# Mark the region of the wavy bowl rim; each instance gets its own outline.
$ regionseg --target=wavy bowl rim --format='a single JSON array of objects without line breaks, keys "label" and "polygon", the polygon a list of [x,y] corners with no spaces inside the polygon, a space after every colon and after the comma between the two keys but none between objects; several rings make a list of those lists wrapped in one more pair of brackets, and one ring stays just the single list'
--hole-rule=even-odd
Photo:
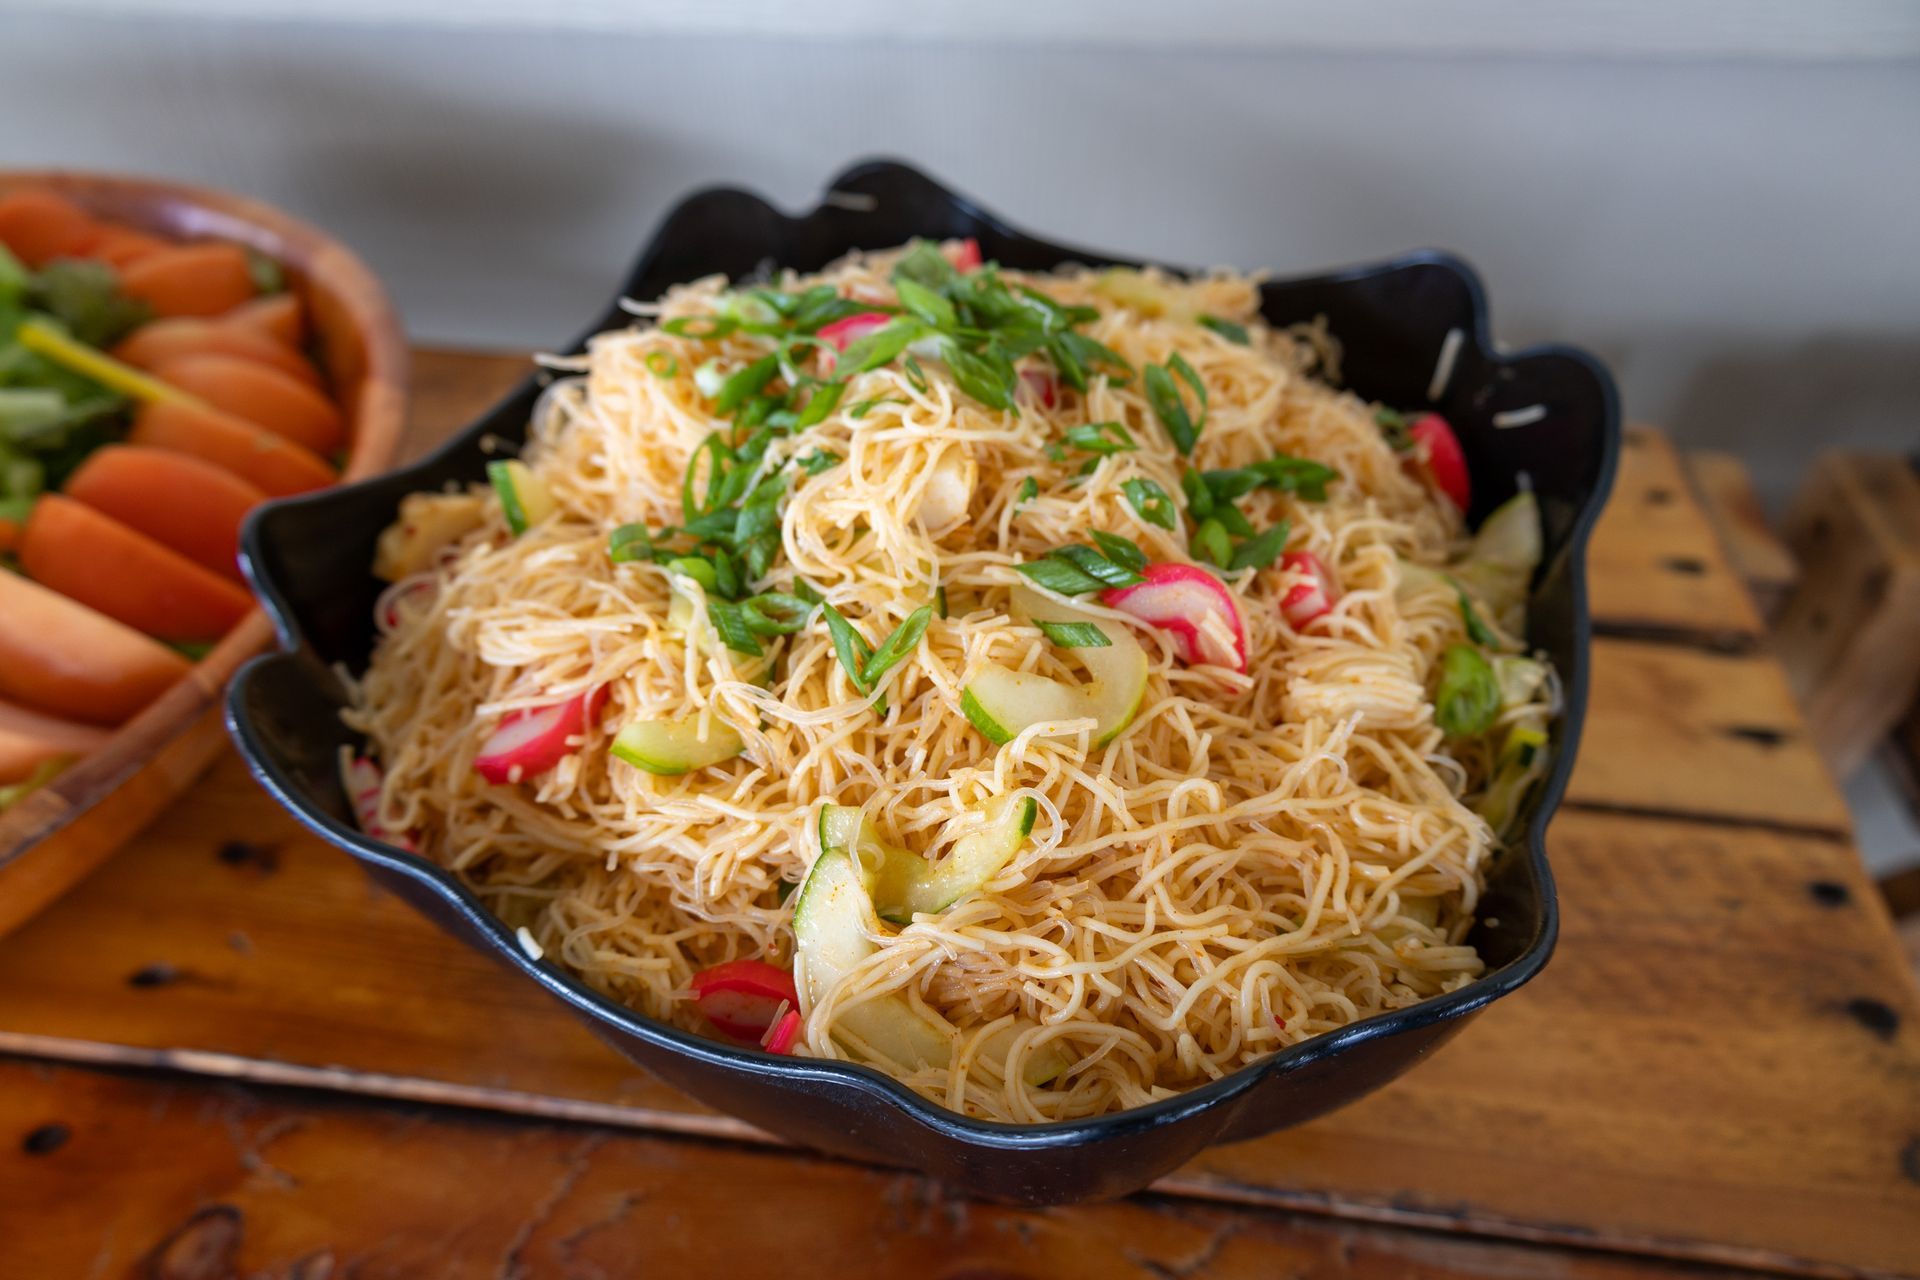
[{"label": "wavy bowl rim", "polygon": [[[1276,1052],[1206,1084],[1143,1106],[1075,1120],[1014,1123],[976,1119],[947,1109],[873,1067],[848,1061],[798,1058],[723,1043],[650,1018],[527,954],[516,937],[451,871],[422,857],[377,842],[309,804],[294,781],[278,770],[244,710],[247,690],[272,664],[297,663],[308,646],[286,599],[264,569],[264,516],[293,505],[325,506],[373,485],[389,485],[425,472],[460,450],[474,447],[488,419],[532,385],[537,372],[427,455],[383,476],[270,503],[250,516],[242,537],[242,563],[282,648],[247,661],[229,684],[225,711],[229,730],[254,778],[310,832],[367,863],[405,877],[432,893],[483,939],[497,957],[581,1015],[658,1049],[722,1070],[844,1086],[943,1137],[985,1150],[1028,1151],[1078,1146],[1157,1129],[1221,1108],[1219,1132],[1255,1090],[1363,1043],[1466,1017],[1522,987],[1544,967],[1558,940],[1558,894],[1545,847],[1545,831],[1565,795],[1585,717],[1591,658],[1591,627],[1586,588],[1586,549],[1613,482],[1620,448],[1619,402],[1611,375],[1597,359],[1578,347],[1550,342],[1505,352],[1494,348],[1487,295],[1478,273],[1459,256],[1443,250],[1425,249],[1276,281],[1280,284],[1344,283],[1413,268],[1439,266],[1453,273],[1466,289],[1472,321],[1465,338],[1492,368],[1552,357],[1582,365],[1600,392],[1604,457],[1566,538],[1575,656],[1574,670],[1562,673],[1565,695],[1558,750],[1526,828],[1526,853],[1540,887],[1541,921],[1528,947],[1508,963],[1455,991],[1372,1016]],[[1054,250],[1062,247],[1019,230],[913,168],[889,159],[851,165],[827,183],[821,203],[800,214],[788,214],[756,192],[733,186],[702,187],[674,204],[655,227],[624,280],[638,279],[675,225],[700,203],[718,198],[753,201],[790,229],[833,207],[825,197],[875,176],[912,178],[940,193],[961,216],[991,225],[998,233]],[[568,347],[576,351],[620,313],[616,296],[605,315]],[[1120,262],[1126,259],[1068,249],[1079,261]]]}]

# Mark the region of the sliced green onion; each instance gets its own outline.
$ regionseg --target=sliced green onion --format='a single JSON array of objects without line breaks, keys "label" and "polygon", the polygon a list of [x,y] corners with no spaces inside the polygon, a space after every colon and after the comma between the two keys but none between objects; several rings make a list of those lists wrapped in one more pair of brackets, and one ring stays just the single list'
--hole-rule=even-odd
[{"label": "sliced green onion", "polygon": [[1227,530],[1217,518],[1210,517],[1201,522],[1191,540],[1190,548],[1196,558],[1223,568],[1231,558],[1232,548]]},{"label": "sliced green onion", "polygon": [[1244,346],[1250,345],[1250,335],[1245,327],[1235,322],[1213,315],[1203,315],[1198,318],[1198,323],[1229,341]]},{"label": "sliced green onion", "polygon": [[671,379],[679,373],[679,360],[670,352],[662,350],[654,350],[646,356],[645,365],[658,379]]},{"label": "sliced green onion", "polygon": [[706,602],[709,619],[725,646],[729,649],[747,656],[760,656],[765,651],[758,638],[747,624],[742,607],[738,604],[709,597]]},{"label": "sliced green onion", "polygon": [[1449,578],[1456,591],[1459,607],[1467,634],[1475,644],[1494,649],[1499,647],[1499,639],[1480,617],[1464,589],[1456,582]]},{"label": "sliced green onion", "polygon": [[792,634],[804,626],[814,606],[807,601],[796,596],[773,592],[759,594],[741,602],[740,611],[746,626],[756,634],[766,636]]},{"label": "sliced green onion", "polygon": [[1441,679],[1435,697],[1435,723],[1450,737],[1471,737],[1484,733],[1498,718],[1501,700],[1498,681],[1491,665],[1477,648],[1455,643],[1443,655]]},{"label": "sliced green onion", "polygon": [[778,356],[768,355],[756,360],[732,374],[724,382],[715,398],[715,411],[722,415],[730,414],[750,397],[757,395],[779,372]]},{"label": "sliced green onion", "polygon": [[1149,364],[1145,369],[1144,384],[1150,405],[1180,453],[1190,454],[1198,439],[1199,427],[1187,409],[1171,376],[1165,366]]},{"label": "sliced green onion", "polygon": [[1177,527],[1177,512],[1172,499],[1160,485],[1150,478],[1134,477],[1122,483],[1123,494],[1135,513],[1145,522],[1170,531]]},{"label": "sliced green onion", "polygon": [[1131,435],[1122,424],[1116,421],[1105,421],[1093,423],[1078,424],[1070,428],[1063,437],[1065,444],[1081,450],[1103,456],[1137,450],[1138,446]]},{"label": "sliced green onion", "polygon": [[1110,561],[1130,570],[1137,571],[1144,569],[1149,562],[1148,557],[1138,545],[1124,536],[1094,529],[1091,536]]},{"label": "sliced green onion", "polygon": [[707,315],[677,317],[666,321],[659,326],[663,331],[675,336],[697,340],[716,341],[728,336],[738,329],[740,321],[731,317]]},{"label": "sliced green onion", "polygon": [[1284,549],[1290,529],[1289,522],[1284,520],[1264,532],[1241,543],[1233,552],[1225,567],[1232,572],[1263,569],[1272,565]]},{"label": "sliced green onion", "polygon": [[877,686],[884,675],[908,656],[924,635],[931,621],[934,610],[932,606],[922,606],[909,615],[867,658],[863,664],[862,677],[869,690]]},{"label": "sliced green onion", "polygon": [[1075,622],[1063,623],[1040,621],[1035,624],[1054,645],[1064,648],[1086,648],[1109,647],[1112,643],[1096,624]]},{"label": "sliced green onion", "polygon": [[823,384],[814,391],[796,419],[793,429],[802,430],[819,423],[829,416],[842,397],[846,388],[845,382],[834,381]]},{"label": "sliced green onion", "polygon": [[807,476],[814,476],[839,464],[843,460],[838,454],[825,450],[815,450],[795,460],[797,464]]},{"label": "sliced green onion", "polygon": [[617,527],[609,536],[609,558],[614,563],[625,563],[640,560],[652,560],[656,555],[650,531],[645,524],[633,523]]}]

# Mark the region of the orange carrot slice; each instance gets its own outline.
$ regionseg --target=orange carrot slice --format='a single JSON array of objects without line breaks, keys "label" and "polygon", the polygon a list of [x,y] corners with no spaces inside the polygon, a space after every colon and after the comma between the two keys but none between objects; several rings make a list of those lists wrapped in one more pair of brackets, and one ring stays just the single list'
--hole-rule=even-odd
[{"label": "orange carrot slice", "polygon": [[134,445],[110,445],[95,450],[65,482],[65,495],[236,582],[245,582],[236,561],[239,530],[246,513],[268,497],[262,490],[214,464],[189,455]]},{"label": "orange carrot slice", "polygon": [[149,304],[159,316],[208,316],[225,312],[253,297],[255,292],[246,253],[240,246],[223,242],[171,247],[141,257],[122,272],[122,291]]},{"label": "orange carrot slice", "polygon": [[117,725],[132,717],[191,669],[187,659],[128,627],[17,574],[0,571],[0,696],[34,709],[95,724]]},{"label": "orange carrot slice", "polygon": [[37,269],[54,258],[80,256],[100,234],[100,227],[86,211],[64,198],[43,190],[30,189],[19,191],[0,199],[0,241],[26,265]]},{"label": "orange carrot slice", "polygon": [[37,500],[23,535],[19,556],[21,565],[32,579],[112,618],[164,641],[189,642],[215,640],[246,615],[253,605],[247,592],[158,542],[78,502],[54,493]]},{"label": "orange carrot slice", "polygon": [[85,255],[122,271],[135,262],[156,252],[172,247],[169,242],[137,230],[112,224],[102,224],[100,235],[87,249]]},{"label": "orange carrot slice", "polygon": [[129,364],[150,371],[171,360],[188,356],[213,354],[237,357],[275,369],[311,387],[319,387],[319,377],[310,362],[300,353],[262,331],[226,321],[175,316],[145,324],[114,348],[113,355]]},{"label": "orange carrot slice", "polygon": [[281,293],[262,297],[240,304],[220,318],[225,322],[262,331],[291,347],[298,348],[305,342],[306,320],[302,301],[293,293]]},{"label": "orange carrot slice", "polygon": [[50,762],[86,755],[103,745],[111,735],[101,728],[54,717],[0,700],[0,785],[22,782]]},{"label": "orange carrot slice", "polygon": [[21,528],[20,522],[9,518],[0,518],[0,553],[10,553],[17,549]]},{"label": "orange carrot slice", "polygon": [[345,423],[338,409],[321,393],[274,369],[235,356],[204,354],[180,357],[163,362],[154,369],[155,376],[175,388],[201,400],[217,410],[244,419],[325,456],[345,442]]},{"label": "orange carrot slice", "polygon": [[334,483],[337,476],[327,463],[307,449],[248,422],[220,412],[176,404],[155,403],[141,408],[127,442],[193,455],[233,473],[274,498],[307,491]]}]

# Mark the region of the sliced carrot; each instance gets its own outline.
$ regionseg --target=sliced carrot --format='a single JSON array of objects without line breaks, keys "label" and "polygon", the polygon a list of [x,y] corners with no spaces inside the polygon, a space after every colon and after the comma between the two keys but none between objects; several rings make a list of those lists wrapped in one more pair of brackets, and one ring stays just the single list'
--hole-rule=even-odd
[{"label": "sliced carrot", "polygon": [[310,362],[300,353],[262,331],[230,322],[186,317],[156,320],[140,327],[113,349],[114,357],[151,372],[167,361],[187,356],[213,354],[236,357],[276,369],[311,387],[319,387],[319,377]]},{"label": "sliced carrot", "polygon": [[253,605],[247,592],[149,537],[82,504],[58,494],[40,496],[27,523],[19,553],[20,564],[32,579],[112,618],[164,641],[190,642],[216,640],[247,614]]},{"label": "sliced carrot", "polygon": [[244,582],[236,561],[239,527],[248,511],[268,498],[262,490],[212,463],[193,456],[135,445],[111,445],[96,449],[68,479],[63,490],[65,495],[236,582]]},{"label": "sliced carrot", "polygon": [[121,275],[123,292],[148,303],[159,316],[208,316],[227,311],[255,296],[255,290],[246,253],[240,246],[228,243],[209,243],[165,248],[144,257],[128,266]]},{"label": "sliced carrot", "polygon": [[187,659],[130,628],[15,573],[0,571],[0,696],[38,710],[95,724],[118,725],[133,716],[191,669]]},{"label": "sliced carrot", "polygon": [[339,447],[345,440],[345,423],[339,411],[322,393],[272,368],[239,357],[217,354],[200,354],[164,361],[153,370],[156,377],[181,391],[198,398],[217,410],[246,420],[325,456]]},{"label": "sliced carrot", "polygon": [[231,472],[275,498],[331,485],[338,478],[328,464],[309,450],[246,421],[216,411],[175,404],[148,404],[139,411],[127,442],[195,456]]},{"label": "sliced carrot", "polygon": [[46,763],[88,754],[102,746],[111,735],[104,729],[51,716],[0,700],[0,786],[27,780]]},{"label": "sliced carrot", "polygon": [[0,241],[26,265],[37,269],[54,258],[80,255],[100,235],[100,228],[91,215],[70,201],[45,190],[29,189],[19,191],[0,199]]},{"label": "sliced carrot", "polygon": [[223,321],[265,332],[291,347],[298,349],[305,341],[306,321],[302,301],[293,293],[279,293],[258,298],[241,304],[221,317]]},{"label": "sliced carrot", "polygon": [[123,270],[135,262],[154,253],[172,247],[169,242],[143,232],[111,224],[103,224],[99,237],[87,248],[85,256],[105,263],[119,270]]},{"label": "sliced carrot", "polygon": [[8,518],[0,518],[0,553],[10,553],[17,548],[21,530],[21,522]]}]

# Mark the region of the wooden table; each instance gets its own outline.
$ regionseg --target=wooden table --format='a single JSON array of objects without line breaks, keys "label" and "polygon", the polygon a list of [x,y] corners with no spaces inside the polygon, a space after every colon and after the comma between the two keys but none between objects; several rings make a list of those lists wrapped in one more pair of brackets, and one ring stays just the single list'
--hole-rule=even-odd
[{"label": "wooden table", "polygon": [[[1760,628],[1661,435],[1637,429],[1592,555],[1597,632],[1592,707],[1580,765],[1549,843],[1565,910],[1561,948],[1544,975],[1402,1081],[1350,1108],[1289,1132],[1210,1151],[1148,1193],[1116,1204],[1029,1213],[957,1200],[918,1177],[810,1157],[691,1102],[619,1059],[547,999],[426,925],[259,794],[229,753],[182,802],[89,881],[0,946],[0,1275],[11,1277],[677,1276],[708,1272],[963,1277],[1247,1277],[1313,1273],[1634,1276],[1713,1264],[1807,1274],[1920,1273],[1920,1008],[1885,913],[1850,845],[1843,803],[1813,752]],[[518,374],[518,361],[427,353],[417,370],[415,450],[444,434]]]}]

